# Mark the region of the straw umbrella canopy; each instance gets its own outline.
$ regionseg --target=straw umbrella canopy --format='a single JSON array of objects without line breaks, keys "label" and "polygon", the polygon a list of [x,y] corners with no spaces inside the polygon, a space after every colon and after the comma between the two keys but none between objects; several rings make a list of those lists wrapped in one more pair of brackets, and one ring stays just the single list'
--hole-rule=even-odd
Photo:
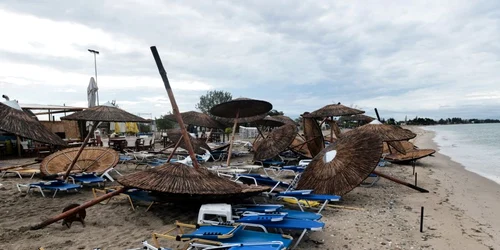
[{"label": "straw umbrella canopy", "polygon": [[308,112],[303,115],[303,123],[304,133],[308,149],[313,157],[320,153],[324,148],[325,147],[324,142],[323,134],[319,125],[315,119],[308,116]]},{"label": "straw umbrella canopy", "polygon": [[[191,136],[189,136],[190,141],[194,150],[196,154],[203,154],[207,153],[202,149],[205,149],[210,150],[210,148],[206,143],[204,139],[198,139]],[[183,148],[186,149],[186,147],[185,143],[181,140],[182,138],[182,134],[180,129],[170,129],[172,130],[167,130],[167,135],[170,140],[175,143],[176,142],[180,141],[179,145],[178,146]]]},{"label": "straw umbrella canopy", "polygon": [[372,133],[365,131],[360,132],[343,136],[331,144],[317,155],[316,155],[303,173],[296,189],[312,189],[315,193],[322,194],[327,194],[344,195],[359,185],[376,167],[382,153],[382,142],[378,136]]},{"label": "straw umbrella canopy", "polygon": [[341,134],[341,131],[339,127],[337,122],[335,120],[331,120],[329,119],[324,121],[332,128],[332,130],[334,133],[337,139],[338,138],[339,138]]},{"label": "straw umbrella canopy", "polygon": [[411,131],[407,129],[404,129],[396,125],[383,124],[376,120],[375,120],[367,124],[352,130],[348,133],[359,131],[369,131],[379,135],[384,142],[409,140],[416,137],[416,134]]},{"label": "straw umbrella canopy", "polygon": [[375,118],[362,114],[358,114],[356,115],[348,116],[344,116],[340,118],[343,121],[352,121],[363,122],[367,123],[371,122],[376,119]]},{"label": "straw umbrella canopy", "polygon": [[89,108],[82,111],[76,112],[72,114],[67,116],[61,117],[62,120],[75,120],[84,121],[107,122],[139,122],[144,123],[148,121],[140,117],[127,112],[119,108],[112,106],[94,106],[96,107]]},{"label": "straw umbrella canopy", "polygon": [[3,119],[0,119],[0,130],[3,131],[15,134],[22,137],[49,144],[56,145],[68,145],[60,137],[50,131],[45,127],[37,120],[30,116],[21,109],[16,109],[9,106],[3,103],[0,103],[0,117]]},{"label": "straw umbrella canopy", "polygon": [[296,136],[298,131],[296,125],[291,124],[287,124],[275,129],[268,134],[267,138],[263,139],[259,144],[254,155],[254,161],[262,160],[271,158],[275,156],[286,149],[292,143]]},{"label": "straw umbrella canopy", "polygon": [[220,177],[216,174],[204,168],[194,168],[178,163],[166,163],[164,165],[127,175],[119,178],[118,182],[127,187],[133,187],[160,193],[164,197],[169,198],[178,197],[183,199],[194,198],[201,198],[208,199],[220,196],[228,196],[239,195],[250,192],[250,195],[270,189],[268,188],[249,188],[248,186],[242,185],[225,178]]},{"label": "straw umbrella canopy", "polygon": [[[119,160],[119,156],[118,152],[110,148],[94,147],[84,149],[75,164],[74,172],[92,172],[103,173],[108,169],[115,166]],[[68,148],[54,153],[44,158],[40,165],[40,170],[43,175],[52,175],[66,172],[68,167],[76,156],[78,152],[79,148]]]},{"label": "straw umbrella canopy", "polygon": [[230,141],[230,146],[228,152],[229,152],[227,162],[228,167],[230,163],[232,149],[236,127],[239,118],[251,117],[261,115],[267,114],[272,108],[272,104],[266,101],[252,99],[246,98],[239,98],[223,103],[221,103],[211,108],[210,113],[215,116],[226,118],[235,118],[234,123],[232,131],[232,135]]},{"label": "straw umbrella canopy", "polygon": [[[416,137],[416,134],[411,131],[407,129],[404,129],[398,126],[394,125],[383,124],[378,121],[379,120],[375,120],[367,124],[351,130],[343,134],[350,133],[356,133],[362,131],[366,131],[371,132],[380,136],[382,141],[387,142],[399,141],[408,140]],[[406,152],[402,146],[398,146],[397,143],[394,143],[396,150],[404,154]]]},{"label": "straw umbrella canopy", "polygon": [[344,116],[351,115],[360,114],[364,113],[364,111],[348,107],[343,105],[339,103],[337,104],[330,104],[323,107],[308,114],[307,117],[318,118],[337,116]]},{"label": "straw umbrella canopy", "polygon": [[[200,112],[192,111],[188,111],[186,112],[181,112],[180,114],[185,124],[209,128],[224,128],[224,126],[213,118],[206,114]],[[176,121],[176,118],[174,114],[169,115],[165,116],[165,118],[172,121]]]},{"label": "straw umbrella canopy", "polygon": [[[435,153],[436,151],[432,149],[421,149],[417,147],[409,141],[397,141],[393,142],[389,142],[386,144],[384,144],[384,148],[383,153],[387,155],[383,158],[389,161],[395,163],[403,163],[412,161],[420,159],[431,155]],[[391,152],[390,147],[394,147],[395,143],[397,143],[403,147],[406,153],[395,152]]]},{"label": "straw umbrella canopy", "polygon": [[215,117],[215,118],[217,121],[226,125],[230,124],[231,125],[237,122],[238,124],[251,123],[262,120],[263,119],[267,116],[267,112],[263,114],[257,115],[249,117],[244,117],[236,119],[235,118],[231,118]]},{"label": "straw umbrella canopy", "polygon": [[98,122],[147,122],[146,120],[138,116],[134,115],[116,107],[112,106],[95,106],[82,111],[76,112],[70,115],[61,118],[61,120],[69,120],[90,121],[94,121],[93,125],[78,152],[75,156],[72,162],[68,168],[64,177],[66,179],[77,161],[80,155],[91,136],[96,128],[97,128]]},{"label": "straw umbrella canopy", "polygon": [[297,134],[290,146],[290,150],[307,158],[313,158],[307,146],[306,140],[303,139],[303,137]]}]

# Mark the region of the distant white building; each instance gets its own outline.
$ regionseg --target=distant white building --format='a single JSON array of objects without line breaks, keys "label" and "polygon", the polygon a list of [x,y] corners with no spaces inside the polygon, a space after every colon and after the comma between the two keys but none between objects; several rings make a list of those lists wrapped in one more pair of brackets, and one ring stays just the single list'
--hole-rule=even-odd
[{"label": "distant white building", "polygon": [[257,137],[258,133],[258,131],[256,127],[249,127],[239,126],[239,137],[242,139],[253,138]]}]

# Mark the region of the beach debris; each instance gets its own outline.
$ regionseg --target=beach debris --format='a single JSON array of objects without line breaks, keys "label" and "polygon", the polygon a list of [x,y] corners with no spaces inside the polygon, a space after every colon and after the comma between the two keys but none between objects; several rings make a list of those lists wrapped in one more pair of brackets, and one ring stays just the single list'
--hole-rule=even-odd
[{"label": "beach debris", "polygon": [[[86,216],[86,212],[84,208],[76,213],[69,216],[63,219],[62,225],[71,228],[71,226],[74,221],[78,221],[81,222],[82,226],[85,227],[85,223],[84,221]],[[75,208],[79,206],[80,205],[75,203],[69,205],[63,209],[63,213],[71,209]]]},{"label": "beach debris", "polygon": [[397,183],[400,184],[401,184],[416,190],[422,193],[429,193],[429,191],[425,189],[406,182],[393,177],[387,175],[375,170],[373,170],[373,173],[379,176]]},{"label": "beach debris", "polygon": [[[247,98],[238,98],[230,101],[218,104],[214,106],[210,109],[210,113],[215,116],[225,118],[234,118],[234,122],[231,135],[230,144],[228,152],[232,152],[232,150],[237,123],[239,118],[253,117],[255,116],[264,115],[272,109],[272,104],[266,101]],[[229,153],[228,158],[226,164],[230,166],[231,153]],[[259,120],[263,118],[257,119]]]},{"label": "beach debris", "polygon": [[304,171],[297,185],[297,189],[312,189],[318,194],[328,194],[343,195],[349,192],[362,183],[372,172],[376,168],[379,161],[382,150],[382,142],[379,136],[372,133],[362,131],[360,132],[343,136],[323,150],[312,160]]},{"label": "beach debris", "polygon": [[304,134],[306,141],[307,147],[312,157],[314,157],[320,153],[325,147],[324,138],[320,126],[314,118],[308,117],[309,113],[307,112],[302,115]]},{"label": "beach debris", "polygon": [[287,124],[275,129],[268,134],[266,138],[261,141],[256,149],[254,156],[254,161],[258,161],[268,159],[273,157],[277,155],[288,148],[295,138],[298,131],[296,124]]}]

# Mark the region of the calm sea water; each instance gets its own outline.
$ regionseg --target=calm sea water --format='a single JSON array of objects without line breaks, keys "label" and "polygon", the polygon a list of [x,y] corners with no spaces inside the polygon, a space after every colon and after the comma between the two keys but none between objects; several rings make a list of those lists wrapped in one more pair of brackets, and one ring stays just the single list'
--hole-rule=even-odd
[{"label": "calm sea water", "polygon": [[476,173],[492,180],[500,184],[500,124],[466,124],[462,125],[449,125],[427,126],[422,129],[434,131],[436,135],[433,140],[438,144],[440,153],[448,156],[454,161],[461,163],[468,170]]}]

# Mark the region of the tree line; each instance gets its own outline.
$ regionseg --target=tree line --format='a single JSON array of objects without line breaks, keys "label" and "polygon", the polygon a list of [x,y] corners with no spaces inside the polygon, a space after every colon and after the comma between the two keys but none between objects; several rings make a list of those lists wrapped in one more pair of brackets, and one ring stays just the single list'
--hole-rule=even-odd
[{"label": "tree line", "polygon": [[416,117],[413,119],[402,121],[397,121],[393,118],[390,118],[386,120],[384,119],[383,118],[381,122],[389,124],[396,124],[419,125],[438,125],[459,124],[465,124],[488,123],[500,123],[500,119],[463,119],[458,117],[448,118],[442,118],[438,120],[436,120],[429,118]]}]

